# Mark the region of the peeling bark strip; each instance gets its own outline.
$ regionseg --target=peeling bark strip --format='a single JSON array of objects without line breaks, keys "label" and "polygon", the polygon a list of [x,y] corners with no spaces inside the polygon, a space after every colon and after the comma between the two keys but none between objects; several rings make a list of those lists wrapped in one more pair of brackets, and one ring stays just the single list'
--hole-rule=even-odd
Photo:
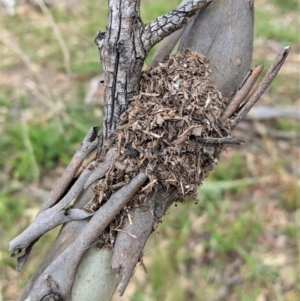
[{"label": "peeling bark strip", "polygon": [[118,125],[120,115],[124,112],[127,107],[129,99],[139,91],[139,82],[143,65],[146,57],[148,53],[153,46],[164,38],[185,25],[188,17],[196,13],[196,11],[208,4],[212,0],[196,0],[187,2],[184,6],[163,15],[145,25],[142,22],[140,18],[140,1],[122,0],[124,1],[109,0],[109,8],[107,32],[99,31],[95,38],[95,42],[99,50],[103,67],[105,80],[104,103],[105,101],[103,132],[104,138],[107,138],[110,132],[114,130]]}]

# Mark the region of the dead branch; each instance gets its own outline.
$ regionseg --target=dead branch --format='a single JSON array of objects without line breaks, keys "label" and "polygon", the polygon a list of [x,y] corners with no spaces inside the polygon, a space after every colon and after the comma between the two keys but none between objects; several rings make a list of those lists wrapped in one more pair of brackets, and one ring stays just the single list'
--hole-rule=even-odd
[{"label": "dead branch", "polygon": [[[109,21],[107,33],[99,32],[96,37],[95,41],[100,51],[105,75],[105,115],[103,136],[106,140],[111,130],[117,129],[120,134],[123,128],[127,135],[121,136],[130,142],[130,122],[123,124],[122,129],[118,128],[119,118],[127,107],[127,101],[139,91],[141,70],[147,53],[153,45],[169,34],[185,24],[187,18],[206,3],[211,1],[191,1],[179,9],[160,17],[144,26],[140,20],[139,1],[119,1],[109,0]],[[120,189],[102,205],[89,221],[80,223],[83,228],[79,235],[71,240],[53,257],[49,256],[48,261],[34,278],[28,295],[32,301],[39,301],[50,293],[67,300],[71,300],[71,291],[78,267],[87,249],[96,242],[98,238],[124,207],[140,189],[146,180],[150,178],[150,183],[157,183],[151,179],[154,174],[156,166],[149,164],[146,169],[148,175],[141,173]],[[169,206],[180,194],[185,195],[185,189],[190,190],[192,185],[183,185],[180,181],[182,192],[170,185],[169,191],[161,185],[157,185],[154,192],[147,195],[145,202],[131,212],[132,218],[125,221],[124,226],[117,236],[113,252],[112,267],[116,269],[122,268],[123,272],[119,292],[123,294],[149,236]],[[92,183],[103,176],[114,160],[108,156],[103,160],[102,150],[113,147],[114,142],[118,147],[118,153],[123,155],[122,160],[130,163],[134,163],[132,152],[128,154],[123,142],[112,135],[97,152],[97,160],[103,163],[93,171],[86,168],[71,189],[61,201],[57,202],[68,186],[85,157],[78,163],[67,172],[55,195],[45,206],[44,212],[55,212],[59,217],[76,209],[67,210],[64,206],[76,197],[85,188],[89,188]],[[197,137],[198,142],[211,145],[206,147],[214,150],[213,155],[217,157],[221,151],[223,144],[241,144],[242,141],[229,137],[229,132],[227,137],[220,138],[204,137]],[[210,97],[209,93],[204,95],[204,105],[196,104],[200,109],[199,113],[190,106],[190,113],[198,115],[194,120],[201,120],[204,110],[208,117],[214,109],[209,112],[209,103],[205,104]],[[215,106],[223,107],[221,113],[215,116],[210,115],[214,122],[201,124],[204,128],[219,122],[224,107],[220,99],[220,93],[215,93],[212,98],[215,102]],[[164,119],[155,115],[156,125],[161,125],[174,119],[175,113],[170,111],[168,116]],[[174,152],[179,148],[179,154],[182,155],[180,143],[174,145],[166,142],[167,147],[163,149],[166,153],[170,150]],[[150,139],[145,136],[145,141],[153,141],[157,138],[157,145],[167,131],[163,131]],[[142,148],[134,151],[147,159],[147,152],[152,148]],[[170,173],[173,178],[168,179],[172,183],[177,181],[181,174],[173,175],[172,169]],[[20,250],[27,255],[34,242]],[[118,189],[124,182],[112,183],[112,187]],[[152,129],[140,131],[144,135],[152,134]],[[213,158],[208,158],[209,165],[204,166],[209,170],[213,162]],[[139,96],[156,97],[154,93],[147,93]],[[169,93],[171,96],[174,87],[172,79]],[[201,157],[196,167],[201,171]],[[120,167],[132,167],[123,165],[121,160]],[[97,142],[90,139],[95,147]],[[152,184],[146,187],[151,191]],[[131,133],[136,137],[134,129]],[[234,124],[240,121],[234,119]],[[185,109],[182,105],[181,113]],[[202,63],[207,61],[203,58]],[[147,207],[144,212],[143,206]],[[211,127],[212,131],[216,129]]]},{"label": "dead branch", "polygon": [[50,193],[50,197],[43,204],[40,209],[40,213],[48,208],[49,208],[55,204],[63,194],[71,182],[80,166],[84,160],[92,151],[96,149],[97,145],[97,141],[96,139],[99,127],[92,127],[89,131],[76,152],[68,166],[59,180],[57,184]]},{"label": "dead branch", "polygon": [[[125,205],[131,200],[134,195],[140,188],[148,177],[144,174],[140,173],[127,185],[122,188],[110,198],[108,202],[101,207],[94,215],[85,228],[74,242],[57,257],[44,271],[36,281],[30,292],[29,296],[31,301],[40,301],[43,297],[52,293],[57,293],[66,301],[71,301],[71,290],[76,274],[77,269],[84,254],[89,247],[97,240],[99,236]],[[45,276],[52,279],[52,283],[57,283],[55,287],[45,280]]]},{"label": "dead branch", "polygon": [[64,207],[75,199],[83,189],[85,183],[93,171],[87,168],[81,175],[68,193],[58,204],[39,213],[35,219],[22,233],[12,240],[9,244],[9,252],[12,257],[16,257],[18,262],[17,269],[20,272],[26,260],[30,253],[32,247],[35,242],[45,233],[59,225],[74,220],[88,218],[92,214],[88,214],[84,211],[79,209],[70,209],[65,215]]},{"label": "dead branch", "polygon": [[144,30],[141,37],[144,48],[147,52],[156,44],[166,37],[170,35],[170,34],[186,25],[188,20],[187,17],[194,15],[197,11],[205,6],[211,2],[211,0],[196,0],[192,1],[189,1],[184,5],[172,11],[157,18],[144,26]]},{"label": "dead branch", "polygon": [[263,65],[259,65],[254,68],[254,69],[249,71],[249,73],[246,78],[242,85],[238,90],[234,97],[231,101],[221,117],[221,121],[225,121],[227,119],[232,116],[232,115],[238,108],[243,101],[252,89],[263,69]]},{"label": "dead branch", "polygon": [[[149,67],[153,67],[157,66],[159,62],[165,60],[169,54],[171,54],[172,51],[179,40],[184,31],[186,27],[187,26],[185,26],[180,29],[174,32],[170,35],[165,38],[162,43],[159,49],[155,52],[149,65]],[[179,8],[185,5],[190,0],[183,0],[179,6],[177,7]],[[191,18],[188,19],[187,23],[189,22]]]},{"label": "dead branch", "polygon": [[[94,180],[104,176],[108,169],[115,155],[115,150],[112,149],[107,155],[107,162],[100,164],[95,171],[95,162],[93,162],[85,169],[66,195],[54,206],[39,213],[33,222],[20,234],[9,243],[9,251],[11,256],[16,257],[18,262],[17,269],[19,271],[21,270],[26,260],[30,253],[32,247],[39,238],[47,232],[59,225],[75,220],[83,219],[91,216],[92,215],[82,210],[69,208],[75,201],[78,196],[83,190],[88,188],[87,182],[91,184]],[[92,175],[96,174],[96,176]]]},{"label": "dead branch", "polygon": [[235,118],[233,123],[231,124],[231,128],[234,129],[239,122],[245,117],[250,110],[260,98],[263,93],[264,93],[271,83],[281,68],[290,50],[290,49],[289,45],[288,47],[284,47],[284,48],[278,55],[269,69],[259,85],[258,86],[249,97],[249,98],[245,104],[240,110]]}]

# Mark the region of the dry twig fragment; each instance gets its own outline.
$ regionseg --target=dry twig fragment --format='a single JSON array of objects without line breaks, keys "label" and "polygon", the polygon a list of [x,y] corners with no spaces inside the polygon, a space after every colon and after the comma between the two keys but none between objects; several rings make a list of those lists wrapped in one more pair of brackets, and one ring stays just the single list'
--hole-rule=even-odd
[{"label": "dry twig fragment", "polygon": [[259,65],[249,72],[249,74],[229,104],[223,114],[221,118],[222,121],[224,121],[232,116],[236,111],[240,105],[249,93],[257,80],[263,69],[263,65]]},{"label": "dry twig fragment", "polygon": [[240,110],[235,118],[233,123],[231,125],[231,129],[234,129],[237,125],[247,114],[250,110],[252,108],[269,86],[281,68],[290,51],[290,47],[288,46],[281,51],[275,59],[273,63],[263,78],[261,82],[258,86],[249,97],[248,101],[245,104]]}]

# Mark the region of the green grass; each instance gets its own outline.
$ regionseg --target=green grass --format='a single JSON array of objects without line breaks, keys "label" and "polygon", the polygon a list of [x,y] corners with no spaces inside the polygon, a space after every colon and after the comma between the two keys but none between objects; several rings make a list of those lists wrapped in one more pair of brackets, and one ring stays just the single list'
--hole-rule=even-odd
[{"label": "green grass", "polygon": [[273,3],[269,2],[268,4],[268,8],[263,8],[257,5],[255,13],[255,34],[257,37],[261,37],[265,39],[273,39],[278,41],[283,45],[299,42],[299,34],[297,28],[299,25],[299,18],[297,17],[297,13],[299,16],[300,9],[298,1],[284,1],[278,0]]},{"label": "green grass", "polygon": [[[152,236],[145,249],[145,262],[149,274],[144,274],[139,266],[131,284],[130,295],[126,293],[125,300],[139,301],[172,300],[204,301],[221,300],[221,291],[229,290],[223,300],[257,301],[264,293],[269,300],[299,301],[299,279],[296,275],[297,255],[299,251],[299,189],[296,166],[299,162],[298,157],[297,141],[274,140],[269,138],[250,137],[247,132],[242,133],[236,132],[235,136],[242,136],[248,142],[246,147],[229,151],[222,155],[215,169],[201,187],[198,201],[192,200],[171,208],[158,229]],[[68,11],[53,7],[48,8],[59,29],[70,58],[70,74],[66,73],[67,66],[59,39],[45,14],[27,4],[20,4],[18,14],[9,17],[0,11],[2,35],[0,51],[1,90],[0,99],[0,182],[2,190],[0,195],[1,269],[0,285],[3,289],[3,301],[17,300],[27,280],[51,244],[58,230],[50,233],[39,241],[24,271],[20,275],[12,271],[15,261],[7,256],[7,242],[25,228],[39,208],[41,200],[27,193],[25,187],[34,185],[46,190],[51,189],[44,183],[50,178],[56,180],[68,163],[90,126],[101,124],[101,97],[97,96],[89,105],[83,103],[90,79],[101,72],[98,52],[92,40],[97,31],[106,28],[107,2],[84,1],[79,11]],[[292,67],[299,63],[298,28],[299,5],[297,1],[266,0],[256,4],[255,21],[255,37],[258,45],[254,54],[254,64],[265,63],[265,72],[276,54],[275,45],[291,45],[293,58],[288,64]],[[286,67],[286,71],[278,76],[260,102],[267,105],[299,105],[299,75]],[[144,0],[141,11],[142,19],[146,22],[176,7],[180,1],[152,1]],[[291,287],[284,287],[285,277],[280,274],[282,267],[265,260],[268,256],[281,258],[286,253],[289,259],[283,267],[290,267],[294,272]],[[262,124],[274,130],[299,132],[299,123],[286,119],[279,119]],[[228,287],[226,281],[232,276],[240,277],[241,281]],[[278,247],[277,239],[282,236],[286,243],[283,248]],[[239,264],[229,273],[234,263]]]},{"label": "green grass", "polygon": [[300,7],[299,6],[299,1],[295,0],[276,0],[274,1],[278,8],[279,8],[286,11],[293,11],[291,12],[299,11]]}]

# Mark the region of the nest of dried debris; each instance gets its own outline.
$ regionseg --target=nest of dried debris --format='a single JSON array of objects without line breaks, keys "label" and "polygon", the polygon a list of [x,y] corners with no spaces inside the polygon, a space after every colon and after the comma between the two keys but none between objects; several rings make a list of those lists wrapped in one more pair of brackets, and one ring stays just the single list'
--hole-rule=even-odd
[{"label": "nest of dried debris", "polygon": [[150,68],[142,74],[140,85],[140,92],[131,100],[128,108],[121,117],[120,127],[108,138],[99,157],[99,164],[104,161],[107,151],[112,147],[117,147],[118,155],[105,178],[98,180],[94,185],[95,198],[86,207],[86,211],[95,211],[117,190],[127,183],[141,171],[145,172],[149,176],[149,181],[135,197],[130,206],[138,206],[145,198],[148,193],[156,189],[161,184],[167,189],[174,185],[183,199],[190,195],[195,195],[198,187],[213,168],[217,161],[220,154],[224,147],[223,143],[212,143],[213,138],[227,137],[230,133],[229,122],[224,124],[218,121],[226,107],[227,99],[223,98],[209,76],[210,68],[208,59],[197,53],[187,50],[171,57],[154,68]]}]

